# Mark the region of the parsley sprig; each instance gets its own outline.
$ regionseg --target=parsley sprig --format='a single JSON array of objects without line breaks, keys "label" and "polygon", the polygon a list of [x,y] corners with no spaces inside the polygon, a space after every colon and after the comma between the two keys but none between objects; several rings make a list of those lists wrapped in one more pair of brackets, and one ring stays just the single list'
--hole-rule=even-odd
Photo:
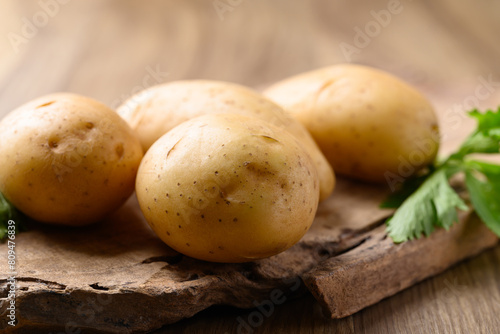
[{"label": "parsley sprig", "polygon": [[3,195],[4,194],[0,193],[0,242],[6,239],[8,235],[8,221],[12,220],[16,222],[16,233],[25,230],[23,223],[24,217]]},{"label": "parsley sprig", "polygon": [[478,124],[477,128],[465,141],[457,151],[442,162],[428,168],[427,173],[405,181],[400,189],[389,197],[381,206],[385,208],[397,208],[395,214],[387,220],[387,232],[394,242],[399,243],[426,235],[430,235],[436,227],[442,227],[448,230],[458,219],[457,210],[467,210],[468,206],[464,201],[450,185],[448,180],[453,176],[462,172],[465,176],[465,185],[470,197],[471,202],[476,212],[483,222],[496,234],[500,237],[500,166],[470,158],[470,154],[500,154],[500,107],[496,112],[490,110],[484,113],[474,110],[468,114],[477,120]]}]

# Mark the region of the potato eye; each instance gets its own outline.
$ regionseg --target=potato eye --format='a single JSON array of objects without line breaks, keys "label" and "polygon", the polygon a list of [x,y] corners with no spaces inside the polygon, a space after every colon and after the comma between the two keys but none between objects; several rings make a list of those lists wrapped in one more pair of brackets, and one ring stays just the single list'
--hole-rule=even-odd
[{"label": "potato eye", "polygon": [[37,109],[49,106],[55,102],[56,101],[52,101],[48,102],[44,104],[40,105],[34,109]]},{"label": "potato eye", "polygon": [[119,144],[115,147],[115,151],[118,157],[120,158],[122,157],[124,153],[124,149],[123,144],[119,143],[121,144]]},{"label": "potato eye", "polygon": [[48,142],[48,146],[51,148],[56,148],[58,147],[59,139],[60,138],[50,138]]}]

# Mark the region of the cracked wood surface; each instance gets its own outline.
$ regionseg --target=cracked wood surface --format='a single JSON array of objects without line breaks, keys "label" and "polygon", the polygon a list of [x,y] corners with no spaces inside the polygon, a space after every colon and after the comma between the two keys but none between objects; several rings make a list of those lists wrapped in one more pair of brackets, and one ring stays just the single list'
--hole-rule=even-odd
[{"label": "cracked wood surface", "polygon": [[[259,301],[268,300],[273,290],[279,289],[287,299],[299,296],[309,288],[330,316],[337,318],[348,316],[447,268],[459,261],[495,245],[498,239],[476,220],[469,220],[467,213],[461,216],[461,222],[448,233],[441,231],[427,239],[395,246],[386,235],[382,222],[392,211],[379,209],[378,205],[388,193],[383,188],[340,178],[334,195],[320,206],[314,224],[302,240],[292,248],[276,256],[255,262],[240,264],[221,264],[205,262],[186,257],[172,250],[155,237],[142,216],[135,197],[107,220],[97,225],[83,228],[67,228],[32,225],[29,231],[18,236],[16,246],[19,251],[17,308],[19,323],[17,330],[45,327],[57,330],[64,329],[63,324],[71,324],[77,328],[118,333],[134,333],[150,331],[191,316],[213,305],[229,305],[241,308],[252,308]],[[0,311],[5,317],[7,303],[3,302],[7,292],[6,279],[0,279],[2,297]],[[1,263],[0,272],[7,272],[6,263]],[[7,249],[5,243],[0,249],[6,253]],[[428,256],[418,256],[424,251]]]},{"label": "cracked wood surface", "polygon": [[[134,197],[122,208],[102,223],[81,229],[34,225],[16,238],[16,248],[19,252],[18,275],[19,290],[17,300],[19,327],[50,326],[57,329],[63,324],[71,323],[79,328],[96,329],[119,333],[126,332],[145,332],[191,316],[213,305],[230,305],[242,308],[255,307],[254,302],[267,299],[273,289],[285,290],[287,297],[303,294],[305,290],[303,284],[293,288],[301,275],[317,267],[319,263],[332,256],[353,251],[368,238],[367,233],[391,212],[377,207],[387,193],[381,188],[347,180],[339,180],[336,195],[322,204],[314,224],[303,239],[288,251],[264,260],[241,264],[221,264],[199,261],[179,254],[162,243],[147,226]],[[0,278],[2,297],[6,297],[6,280]],[[6,263],[0,263],[0,272],[7,272]],[[7,249],[5,244],[0,246],[0,252]],[[1,311],[5,312],[6,303],[2,303]],[[150,311],[144,316],[145,308]]]}]

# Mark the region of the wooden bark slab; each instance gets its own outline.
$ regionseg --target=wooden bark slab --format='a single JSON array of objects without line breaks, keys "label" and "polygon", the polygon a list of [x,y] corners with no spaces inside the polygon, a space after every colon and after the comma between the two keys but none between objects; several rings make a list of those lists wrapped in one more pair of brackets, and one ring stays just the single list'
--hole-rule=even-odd
[{"label": "wooden bark slab", "polygon": [[[73,332],[78,329],[120,333],[135,333],[146,332],[191,316],[213,305],[221,304],[250,309],[263,302],[297,296],[309,289],[323,305],[326,313],[333,317],[346,316],[444,270],[455,263],[494,245],[498,241],[472,214],[461,215],[461,223],[454,227],[451,233],[440,231],[429,238],[395,246],[385,235],[383,221],[392,211],[378,209],[378,205],[387,194],[382,188],[340,179],[334,195],[320,206],[315,222],[304,238],[295,246],[283,253],[271,258],[244,264],[215,264],[192,259],[177,253],[158,240],[145,222],[134,197],[104,223],[84,228],[65,228],[37,225],[16,237],[17,265],[17,318],[19,323],[14,330],[28,332],[33,329],[59,330]],[[6,278],[7,261],[0,261],[0,318],[6,320],[7,294]],[[1,244],[0,254],[7,254],[6,244]],[[3,322],[0,329],[12,330]]]},{"label": "wooden bark slab", "polygon": [[341,255],[330,258],[302,276],[304,281],[317,300],[321,303],[326,314],[333,318],[342,318],[353,314],[425,279],[441,272],[460,261],[477,254],[489,247],[493,247],[498,242],[498,238],[481,222],[475,214],[468,213],[461,215],[461,223],[453,227],[448,231],[441,229],[427,238],[396,245],[387,236],[383,225],[367,233],[363,243],[351,251]]}]

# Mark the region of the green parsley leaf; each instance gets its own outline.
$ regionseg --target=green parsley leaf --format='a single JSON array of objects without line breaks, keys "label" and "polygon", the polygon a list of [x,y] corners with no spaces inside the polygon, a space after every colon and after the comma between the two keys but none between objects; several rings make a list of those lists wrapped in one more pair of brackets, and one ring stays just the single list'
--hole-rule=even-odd
[{"label": "green parsley leaf", "polygon": [[450,159],[458,160],[462,160],[466,155],[476,153],[485,153],[490,154],[495,153],[499,153],[500,149],[499,140],[485,135],[481,132],[477,132],[472,135],[463,143],[458,152],[450,156]]},{"label": "green parsley leaf", "polygon": [[443,227],[447,229],[454,223],[458,221],[457,209],[464,210],[469,209],[465,203],[450,186],[448,181],[450,177],[458,173],[465,173],[466,185],[473,205],[478,215],[493,232],[500,236],[500,166],[484,162],[467,159],[467,155],[477,153],[496,154],[500,153],[500,107],[496,112],[488,111],[481,113],[475,110],[468,114],[477,120],[478,124],[477,130],[468,137],[456,152],[446,159],[437,163],[435,171],[431,170],[425,175],[405,181],[399,192],[392,195],[380,207],[387,207],[398,208],[394,215],[387,220],[387,230],[394,242],[402,242],[425,235],[429,235],[436,227]]},{"label": "green parsley leaf", "polygon": [[500,237],[500,166],[483,162],[471,160],[467,162],[467,168],[465,172],[466,178],[466,185],[470,195],[471,201],[478,215],[485,224],[496,234]]},{"label": "green parsley leaf", "polygon": [[434,168],[430,168],[425,174],[409,178],[404,182],[398,190],[389,195],[387,199],[380,205],[380,208],[397,208],[401,206],[406,199],[418,189],[427,178],[429,174],[433,172]]},{"label": "green parsley leaf", "polygon": [[480,113],[478,110],[474,110],[469,113],[470,116],[474,118],[478,121],[478,126],[477,130],[482,133],[486,136],[490,136],[495,137],[499,139],[498,135],[500,134],[500,107],[496,112],[489,110],[484,113]]},{"label": "green parsley leaf", "polygon": [[8,228],[7,228],[9,219],[16,222],[16,233],[24,230],[25,229],[22,223],[21,215],[11,203],[4,197],[2,193],[0,193],[0,241],[3,241],[7,236]]},{"label": "green parsley leaf", "polygon": [[474,153],[500,153],[500,108],[495,112],[489,110],[484,113],[481,113],[476,110],[469,112],[469,116],[474,118],[477,120],[478,124],[477,130],[471,134],[463,144],[462,144],[457,153],[451,155],[449,159],[462,160],[466,155]]},{"label": "green parsley leaf", "polygon": [[447,175],[445,169],[440,169],[430,175],[426,181],[410,196],[387,222],[387,230],[394,242],[398,243],[420,237],[423,233],[427,236],[431,234],[435,225],[448,229],[454,223],[458,221],[456,208],[464,210],[469,209],[463,201],[449,185]]}]

